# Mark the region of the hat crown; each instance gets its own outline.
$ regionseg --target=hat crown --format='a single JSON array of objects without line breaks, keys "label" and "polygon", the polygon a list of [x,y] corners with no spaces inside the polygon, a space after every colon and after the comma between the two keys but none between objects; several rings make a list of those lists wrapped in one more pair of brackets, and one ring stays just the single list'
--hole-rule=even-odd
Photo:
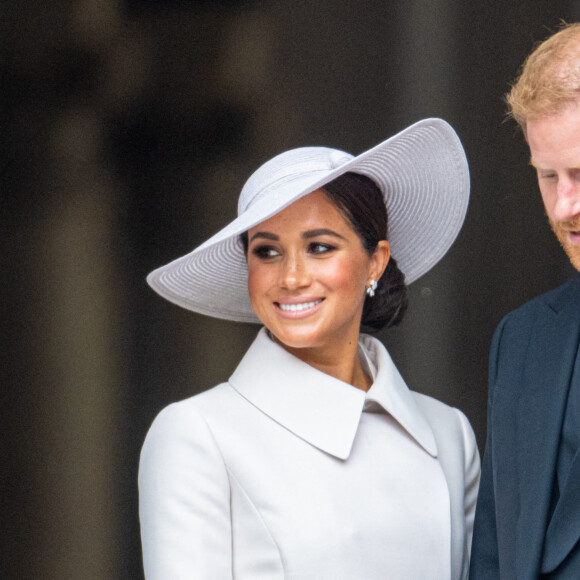
[{"label": "hat crown", "polygon": [[287,151],[280,154],[268,161],[252,174],[243,187],[238,201],[238,215],[243,214],[255,203],[282,187],[287,188],[294,184],[301,189],[306,181],[315,182],[318,176],[345,164],[353,158],[353,156],[340,150],[322,147],[304,147]]}]

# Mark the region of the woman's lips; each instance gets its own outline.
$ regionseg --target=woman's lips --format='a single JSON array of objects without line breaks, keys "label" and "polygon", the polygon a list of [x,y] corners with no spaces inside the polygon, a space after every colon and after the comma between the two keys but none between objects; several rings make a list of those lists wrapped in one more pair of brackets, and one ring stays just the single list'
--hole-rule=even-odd
[{"label": "woman's lips", "polygon": [[287,311],[299,311],[314,307],[323,300],[321,298],[316,300],[300,303],[291,304],[281,303],[277,303],[280,309]]},{"label": "woman's lips", "polygon": [[569,231],[568,233],[568,237],[571,243],[575,245],[576,245],[580,244],[580,230],[575,230],[577,231]]},{"label": "woman's lips", "polygon": [[308,316],[318,310],[324,299],[322,298],[315,299],[309,299],[298,302],[276,302],[274,303],[281,316],[289,318],[300,318]]}]

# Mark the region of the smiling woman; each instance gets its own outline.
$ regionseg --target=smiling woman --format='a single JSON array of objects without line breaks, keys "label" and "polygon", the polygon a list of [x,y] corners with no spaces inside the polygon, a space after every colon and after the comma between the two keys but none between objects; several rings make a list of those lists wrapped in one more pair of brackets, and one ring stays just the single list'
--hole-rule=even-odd
[{"label": "smiling woman", "polygon": [[410,283],[431,268],[446,253],[462,225],[470,192],[464,150],[450,125],[432,118],[411,127],[357,157],[336,150],[318,147],[291,150],[271,159],[252,175],[241,192],[238,218],[193,252],[153,272],[147,280],[158,293],[185,308],[225,319],[262,323],[263,327],[229,381],[166,409],[156,419],[143,446],[139,479],[141,524],[145,572],[148,579],[184,578],[245,580],[287,578],[307,580],[466,578],[479,473],[479,460],[473,432],[462,412],[409,390],[381,342],[360,332],[361,325],[377,329],[399,323],[407,306],[405,278]]},{"label": "smiling woman", "polygon": [[[249,296],[255,313],[276,340],[290,352],[305,362],[345,382],[366,390],[370,385],[356,354],[366,289],[372,280],[380,280],[389,260],[390,247],[386,240],[376,240],[372,251],[367,251],[357,233],[332,201],[324,189],[319,189],[300,199],[274,216],[250,230],[247,256]],[[318,365],[321,360],[325,361],[323,368]]]}]

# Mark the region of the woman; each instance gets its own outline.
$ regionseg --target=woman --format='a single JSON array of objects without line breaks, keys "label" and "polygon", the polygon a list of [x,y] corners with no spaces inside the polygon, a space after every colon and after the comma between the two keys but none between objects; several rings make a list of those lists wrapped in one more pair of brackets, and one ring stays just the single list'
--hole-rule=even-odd
[{"label": "woman", "polygon": [[471,427],[462,412],[408,389],[381,342],[360,332],[361,324],[374,330],[398,323],[408,303],[403,273],[409,283],[424,273],[445,254],[462,225],[470,192],[467,165],[461,144],[451,127],[439,119],[429,119],[418,123],[358,157],[327,148],[299,148],[274,157],[251,176],[241,192],[237,219],[193,252],[153,272],[147,281],[164,297],[188,309],[221,318],[264,324],[229,381],[192,398],[169,406],[156,418],[143,447],[139,477],[141,529],[147,579],[283,579],[306,580],[466,578],[480,461]]}]

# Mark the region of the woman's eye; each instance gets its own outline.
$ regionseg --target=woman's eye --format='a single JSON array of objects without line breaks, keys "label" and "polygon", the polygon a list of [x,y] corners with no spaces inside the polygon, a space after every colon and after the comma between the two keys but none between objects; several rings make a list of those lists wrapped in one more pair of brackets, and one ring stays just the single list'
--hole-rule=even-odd
[{"label": "woman's eye", "polygon": [[335,247],[331,245],[323,243],[318,243],[314,242],[309,245],[309,252],[315,254],[322,254],[327,253],[335,249]]},{"label": "woman's eye", "polygon": [[261,259],[267,259],[275,257],[279,254],[276,249],[270,246],[258,246],[252,250],[253,255]]}]

